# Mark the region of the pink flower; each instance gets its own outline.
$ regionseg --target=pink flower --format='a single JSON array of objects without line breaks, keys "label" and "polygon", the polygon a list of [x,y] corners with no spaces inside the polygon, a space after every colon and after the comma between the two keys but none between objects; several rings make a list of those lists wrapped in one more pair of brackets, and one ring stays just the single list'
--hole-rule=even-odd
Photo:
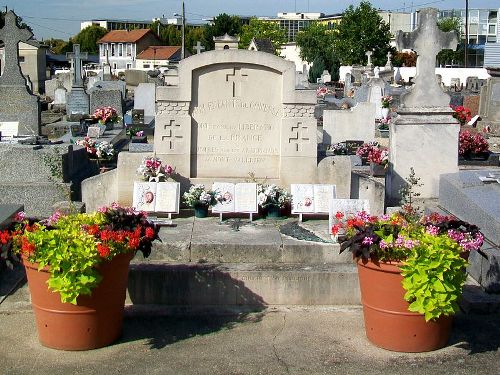
[{"label": "pink flower", "polygon": [[25,212],[23,211],[21,211],[16,213],[13,219],[13,221],[17,222],[21,222],[25,220],[26,216]]},{"label": "pink flower", "polygon": [[426,228],[426,233],[427,233],[431,235],[435,236],[439,234],[439,228],[433,225],[428,225]]},{"label": "pink flower", "polygon": [[364,238],[362,242],[363,245],[368,245],[368,246],[373,244],[374,240],[371,236],[368,236]]}]

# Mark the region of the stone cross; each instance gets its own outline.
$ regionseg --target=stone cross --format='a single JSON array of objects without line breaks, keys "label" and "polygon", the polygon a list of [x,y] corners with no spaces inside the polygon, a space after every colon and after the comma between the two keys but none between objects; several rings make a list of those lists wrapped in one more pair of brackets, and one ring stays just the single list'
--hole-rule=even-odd
[{"label": "stone cross", "polygon": [[17,15],[12,11],[8,11],[5,15],[5,25],[0,31],[0,39],[5,43],[5,62],[3,74],[0,78],[0,83],[8,85],[26,85],[26,80],[22,74],[20,69],[18,47],[19,42],[26,42],[32,38],[33,36],[32,32],[27,29],[20,29],[17,23]]},{"label": "stone cross", "polygon": [[367,57],[368,58],[367,67],[372,67],[372,63],[371,59],[373,52],[371,51],[367,51],[365,54]]},{"label": "stone cross", "polygon": [[83,87],[82,72],[82,59],[88,59],[88,52],[80,53],[80,44],[74,44],[72,53],[67,53],[67,58],[74,60],[74,74],[73,87]]},{"label": "stone cross", "polygon": [[204,50],[205,52],[205,47],[201,45],[200,41],[197,41],[197,43],[195,47],[196,51],[196,54],[199,54],[203,52]]},{"label": "stone cross", "polygon": [[449,96],[443,92],[437,81],[435,74],[436,56],[442,49],[451,49],[455,50],[458,43],[458,39],[455,31],[445,32],[440,31],[437,26],[437,18],[438,10],[434,8],[424,8],[419,11],[418,17],[419,23],[417,29],[412,32],[403,32],[399,31],[396,35],[396,43],[399,50],[406,48],[410,48],[417,52],[417,56],[415,84],[411,92],[402,97],[402,105],[407,108],[430,107],[449,107]]},{"label": "stone cross", "polygon": [[226,75],[226,81],[228,82],[232,82],[233,89],[232,92],[233,97],[240,97],[241,95],[241,90],[242,82],[246,82],[248,78],[248,74],[242,74],[241,69],[242,68],[233,68],[233,73],[229,74]]},{"label": "stone cross", "polygon": [[392,55],[390,51],[387,53],[387,57],[386,66],[387,68],[391,68],[391,70],[393,66],[392,65],[391,59]]}]

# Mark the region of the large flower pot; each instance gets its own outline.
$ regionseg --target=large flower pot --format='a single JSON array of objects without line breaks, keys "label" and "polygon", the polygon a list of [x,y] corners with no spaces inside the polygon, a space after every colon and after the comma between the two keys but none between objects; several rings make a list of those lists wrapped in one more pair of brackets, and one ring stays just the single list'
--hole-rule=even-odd
[{"label": "large flower pot", "polygon": [[371,176],[376,177],[384,177],[386,173],[386,170],[384,166],[382,165],[371,162],[370,163],[370,172]]},{"label": "large flower pot", "polygon": [[387,108],[382,107],[381,110],[382,117],[385,119],[387,119],[389,114],[390,110],[391,109]]},{"label": "large flower pot", "polygon": [[281,210],[279,206],[277,206],[271,205],[267,207],[267,217],[270,218],[277,218],[281,217]]},{"label": "large flower pot", "polygon": [[103,278],[90,296],[84,295],[78,296],[77,305],[61,302],[59,293],[50,291],[46,285],[50,275],[47,266],[38,272],[38,264],[29,262],[25,257],[22,262],[25,266],[40,343],[47,347],[64,350],[88,350],[102,347],[110,344],[120,336],[122,329],[124,306],[128,276],[128,267],[134,253],[119,254],[111,260],[99,264],[98,269]]},{"label": "large flower pot", "polygon": [[364,316],[366,334],[369,340],[375,345],[385,349],[401,352],[423,352],[435,350],[443,347],[447,344],[451,329],[452,318],[443,316],[435,321],[426,322],[423,315],[408,311],[409,304],[404,299],[405,291],[402,286],[403,278],[398,264],[394,263],[375,262],[359,259],[357,262]]},{"label": "large flower pot", "polygon": [[206,218],[208,215],[208,206],[198,206],[194,208],[195,212],[195,217],[198,218]]}]

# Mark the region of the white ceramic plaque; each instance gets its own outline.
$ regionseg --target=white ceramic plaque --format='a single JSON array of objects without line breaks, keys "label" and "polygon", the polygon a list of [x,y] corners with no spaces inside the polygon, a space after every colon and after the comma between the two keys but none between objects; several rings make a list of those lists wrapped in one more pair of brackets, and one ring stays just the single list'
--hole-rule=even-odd
[{"label": "white ceramic plaque", "polygon": [[87,137],[92,138],[99,138],[101,134],[101,131],[99,127],[95,126],[90,126],[92,127],[88,127],[87,136]]},{"label": "white ceramic plaque", "polygon": [[19,132],[19,122],[0,122],[0,131],[2,134],[2,138],[11,138],[15,136],[18,136]]},{"label": "white ceramic plaque", "polygon": [[156,212],[173,213],[179,214],[180,192],[180,183],[176,182],[161,182],[157,184],[156,191],[156,201],[155,210]]},{"label": "white ceramic plaque", "polygon": [[215,206],[212,207],[212,212],[217,213],[226,213],[235,211],[235,185],[232,183],[218,182],[214,182],[211,189],[221,195],[223,200],[218,202]]},{"label": "white ceramic plaque", "polygon": [[238,183],[235,187],[235,211],[243,213],[258,213],[257,194],[257,183]]},{"label": "white ceramic plaque", "polygon": [[314,186],[311,184],[291,184],[292,204],[292,214],[313,213],[315,212],[314,207]]},{"label": "white ceramic plaque", "polygon": [[336,185],[316,184],[314,186],[314,205],[315,213],[321,213],[328,214],[330,205],[332,200],[336,198]]},{"label": "white ceramic plaque", "polygon": [[156,204],[156,191],[157,183],[153,182],[135,182],[134,185],[133,203],[133,207],[137,210],[149,212],[154,212]]}]

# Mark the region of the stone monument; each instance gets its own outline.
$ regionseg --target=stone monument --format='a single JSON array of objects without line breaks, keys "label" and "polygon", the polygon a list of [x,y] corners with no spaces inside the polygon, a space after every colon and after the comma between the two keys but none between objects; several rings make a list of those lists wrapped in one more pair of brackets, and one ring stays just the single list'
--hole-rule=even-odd
[{"label": "stone monument", "polygon": [[80,44],[75,44],[73,47],[73,53],[67,53],[67,58],[74,60],[74,72],[72,89],[68,96],[66,110],[68,116],[77,115],[84,115],[89,114],[89,95],[85,92],[81,69],[82,67],[81,60],[88,58],[88,52],[80,53]]},{"label": "stone monument", "polygon": [[480,100],[479,113],[483,120],[483,122],[489,124],[495,134],[500,134],[500,68],[487,68],[491,77],[487,79],[487,85],[480,87]]},{"label": "stone monument", "polygon": [[406,184],[405,179],[410,175],[410,168],[414,168],[416,176],[420,177],[423,185],[419,190],[422,198],[437,198],[439,193],[439,175],[447,173],[454,173],[458,171],[458,139],[459,127],[456,120],[452,116],[453,111],[449,107],[450,97],[439,86],[435,73],[436,54],[443,49],[455,49],[458,42],[455,32],[442,32],[437,27],[437,9],[431,8],[426,8],[419,11],[419,23],[417,29],[412,32],[397,32],[396,39],[398,49],[410,48],[416,51],[418,55],[417,61],[415,83],[410,91],[402,95],[399,115],[390,128],[390,162],[389,173],[387,177],[387,195],[391,204],[398,204],[400,199],[400,189]]},{"label": "stone monument", "polygon": [[21,71],[19,63],[18,46],[19,42],[25,42],[31,39],[34,35],[27,29],[21,29],[17,23],[17,16],[14,12],[10,11],[5,14],[5,25],[0,31],[0,39],[5,43],[5,64],[3,73],[0,77],[0,122],[18,122],[19,135],[41,135],[41,112],[39,98],[33,94],[26,84],[26,80]]}]

